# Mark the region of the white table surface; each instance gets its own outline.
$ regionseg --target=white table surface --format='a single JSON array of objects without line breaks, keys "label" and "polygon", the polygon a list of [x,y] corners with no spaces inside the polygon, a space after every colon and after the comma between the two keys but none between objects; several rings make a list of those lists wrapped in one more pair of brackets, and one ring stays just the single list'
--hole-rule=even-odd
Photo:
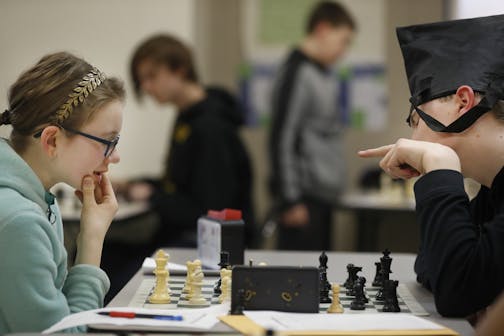
[{"label": "white table surface", "polygon": [[[121,220],[133,217],[147,212],[150,210],[150,206],[148,202],[131,202],[119,201],[119,205],[118,210],[113,220]],[[74,221],[80,221],[81,211],[81,207],[74,204],[73,200],[62,200],[57,202],[58,203],[63,221],[65,222]]]},{"label": "white table surface", "polygon": [[342,195],[339,202],[340,207],[344,208],[353,209],[383,210],[386,211],[415,211],[415,199],[413,198],[402,195],[388,195],[383,193],[377,192],[350,191]]}]

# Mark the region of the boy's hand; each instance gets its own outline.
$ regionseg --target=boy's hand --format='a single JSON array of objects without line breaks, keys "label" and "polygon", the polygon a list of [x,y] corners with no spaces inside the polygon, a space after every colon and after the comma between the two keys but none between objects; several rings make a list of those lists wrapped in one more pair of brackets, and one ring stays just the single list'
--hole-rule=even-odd
[{"label": "boy's hand", "polygon": [[309,212],[307,206],[304,204],[297,204],[288,209],[282,213],[281,217],[281,221],[284,226],[292,228],[297,227],[304,227],[308,225],[310,220]]},{"label": "boy's hand", "polygon": [[154,189],[152,185],[148,183],[144,182],[135,182],[128,185],[127,195],[127,199],[130,201],[146,201],[151,197],[154,192]]},{"label": "boy's hand", "polygon": [[359,151],[358,155],[364,158],[377,157],[381,157],[380,166],[385,172],[394,178],[408,179],[414,177],[439,169],[447,169],[461,171],[460,162],[459,158],[455,151],[449,147],[441,144],[407,139],[399,139],[395,144]]}]

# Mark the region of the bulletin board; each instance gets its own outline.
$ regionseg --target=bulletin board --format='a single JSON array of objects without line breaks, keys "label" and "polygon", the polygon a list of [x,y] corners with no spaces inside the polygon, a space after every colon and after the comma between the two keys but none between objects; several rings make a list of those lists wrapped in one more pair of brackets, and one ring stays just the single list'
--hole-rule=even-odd
[{"label": "bulletin board", "polygon": [[[385,68],[383,64],[369,63],[362,63],[349,66],[345,66],[334,69],[332,75],[336,83],[335,102],[342,124],[355,129],[376,131],[383,130],[387,122],[387,96],[386,91]],[[241,70],[239,84],[241,99],[245,113],[247,126],[268,127],[271,119],[271,95],[275,77],[279,64],[253,62],[244,66]]]}]

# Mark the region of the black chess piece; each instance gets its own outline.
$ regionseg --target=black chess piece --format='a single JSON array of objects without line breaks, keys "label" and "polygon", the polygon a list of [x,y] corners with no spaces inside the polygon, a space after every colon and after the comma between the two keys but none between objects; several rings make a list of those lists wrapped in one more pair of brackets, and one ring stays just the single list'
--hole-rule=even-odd
[{"label": "black chess piece", "polygon": [[366,286],[365,287],[366,282],[366,278],[364,277],[359,277],[357,281],[361,282],[362,283],[363,293],[363,298],[365,303],[368,303],[369,301],[369,299],[367,298],[365,290]]},{"label": "black chess piece", "polygon": [[325,282],[323,285],[322,283],[320,284],[324,286],[329,290],[331,289],[331,285],[327,279],[327,273],[328,265],[327,267],[328,259],[328,258],[325,252],[326,251],[323,251],[320,256],[319,259],[319,272],[321,273],[325,273]]},{"label": "black chess piece", "polygon": [[362,267],[355,266],[354,264],[348,264],[347,267],[348,277],[343,286],[348,290],[352,291],[355,282],[358,278],[358,277],[357,273],[361,271],[362,271]]},{"label": "black chess piece", "polygon": [[320,303],[331,303],[332,301],[333,300],[329,297],[330,285],[328,286],[329,283],[327,278],[327,274],[326,270],[322,269],[319,269],[319,293]]},{"label": "black chess piece", "polygon": [[384,292],[385,302],[383,308],[383,312],[400,312],[401,310],[398,301],[397,293],[398,281],[390,280],[386,280],[383,285],[384,287]]},{"label": "black chess piece", "polygon": [[245,296],[245,290],[243,289],[238,289],[237,294],[237,301],[234,305],[232,301],[232,308],[230,314],[233,315],[244,315],[243,310],[244,312]]},{"label": "black chess piece", "polygon": [[390,257],[390,253],[392,253],[387,249],[386,249],[382,252],[383,254],[384,255],[380,258],[381,268],[384,272],[388,274],[392,273],[391,269],[391,265],[393,258]]},{"label": "black chess piece", "polygon": [[364,288],[365,278],[360,277],[354,284],[354,289],[355,296],[350,305],[350,309],[353,310],[365,310],[366,298],[364,292]]},{"label": "black chess piece", "polygon": [[[220,269],[224,269],[229,267],[230,266],[229,257],[229,252],[225,251],[221,251],[220,256],[220,263],[218,264],[220,267]],[[221,288],[221,279],[219,276],[219,278],[215,284],[214,287],[214,294],[218,294],[219,295],[222,293]]]},{"label": "black chess piece", "polygon": [[376,270],[375,277],[372,283],[372,286],[377,287],[381,287],[382,283],[381,270],[381,262],[375,262]]},{"label": "black chess piece", "polygon": [[383,284],[385,281],[389,280],[389,277],[392,272],[391,269],[392,258],[388,255],[390,255],[390,252],[387,248],[383,253],[383,257],[380,258],[381,268],[381,278],[382,284],[380,288],[377,293],[376,298],[377,301],[384,301]]},{"label": "black chess piece", "polygon": [[319,269],[321,268],[328,269],[327,262],[328,264],[328,258],[324,250],[319,257]]}]

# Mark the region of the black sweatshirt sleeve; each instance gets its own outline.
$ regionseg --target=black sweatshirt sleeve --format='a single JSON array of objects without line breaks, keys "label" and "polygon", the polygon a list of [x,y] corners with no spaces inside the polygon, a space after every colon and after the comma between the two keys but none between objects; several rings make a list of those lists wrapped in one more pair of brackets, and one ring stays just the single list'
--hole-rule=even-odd
[{"label": "black sweatshirt sleeve", "polygon": [[491,221],[484,224],[481,230],[473,221],[468,197],[464,190],[463,177],[459,172],[448,170],[438,170],[426,174],[415,184],[416,208],[421,230],[421,248],[415,267],[419,281],[433,292],[437,309],[441,315],[451,317],[465,317],[489,305],[504,287],[504,218],[502,214],[495,216]]},{"label": "black sweatshirt sleeve", "polygon": [[163,224],[168,227],[163,228],[163,232],[178,231],[195,231],[197,219],[211,209],[221,209],[232,206],[233,199],[236,195],[239,182],[237,177],[231,145],[234,140],[232,132],[226,129],[219,131],[215,126],[207,125],[208,127],[195,127],[191,136],[190,145],[184,152],[184,163],[182,168],[184,176],[184,185],[180,185],[171,192],[164,190],[158,190],[152,198],[152,203],[162,218]]}]

